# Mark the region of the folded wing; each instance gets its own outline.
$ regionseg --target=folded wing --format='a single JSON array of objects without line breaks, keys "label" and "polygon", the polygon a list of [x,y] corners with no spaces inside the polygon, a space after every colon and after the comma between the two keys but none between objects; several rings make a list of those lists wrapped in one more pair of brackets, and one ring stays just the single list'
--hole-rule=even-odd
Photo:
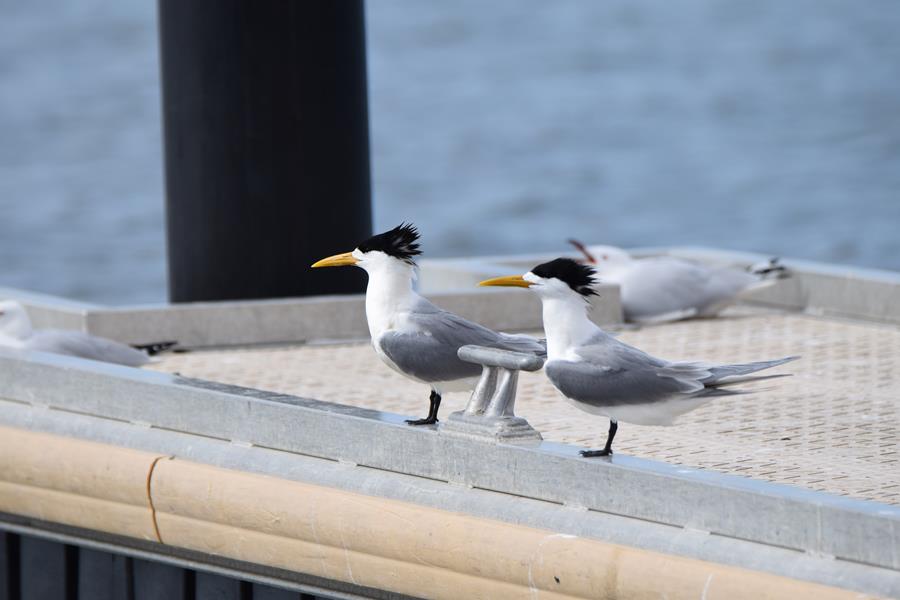
[{"label": "folded wing", "polygon": [[42,330],[34,333],[27,341],[25,345],[27,349],[67,355],[94,360],[130,366],[141,366],[148,363],[151,359],[145,353],[115,341],[75,331],[51,330]]}]

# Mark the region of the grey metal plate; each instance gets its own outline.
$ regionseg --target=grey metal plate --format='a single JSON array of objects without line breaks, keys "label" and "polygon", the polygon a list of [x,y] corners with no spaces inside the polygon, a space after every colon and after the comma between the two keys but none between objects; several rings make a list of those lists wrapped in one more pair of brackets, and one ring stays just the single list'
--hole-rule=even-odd
[{"label": "grey metal plate", "polygon": [[608,461],[587,460],[577,456],[577,448],[546,443],[531,448],[484,443],[443,435],[431,428],[408,428],[399,416],[321,402],[46,355],[34,355],[26,362],[18,355],[0,351],[0,377],[9,382],[3,395],[8,399],[43,404],[68,410],[256,445],[498,491],[811,552],[816,552],[895,569],[900,568],[900,509],[709,472],[682,473],[678,467],[619,455]]}]

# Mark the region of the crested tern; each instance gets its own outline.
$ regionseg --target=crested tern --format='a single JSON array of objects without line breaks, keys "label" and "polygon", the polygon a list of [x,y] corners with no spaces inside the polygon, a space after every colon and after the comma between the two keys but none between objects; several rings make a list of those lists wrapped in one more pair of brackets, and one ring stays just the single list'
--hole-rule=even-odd
[{"label": "crested tern", "polygon": [[409,425],[436,424],[442,396],[446,392],[472,390],[481,373],[482,366],[458,359],[457,352],[460,347],[471,344],[544,355],[545,349],[539,341],[528,336],[499,333],[439,308],[412,289],[416,274],[415,257],[420,254],[418,230],[411,223],[402,225],[363,241],[353,251],[328,257],[313,264],[312,268],[347,266],[355,266],[367,271],[368,279],[365,299],[366,315],[373,347],[379,358],[395,371],[431,387],[429,411],[425,418],[406,420]]},{"label": "crested tern", "polygon": [[543,323],[547,345],[546,374],[554,386],[577,407],[589,413],[601,415],[611,419],[607,441],[603,450],[581,451],[584,457],[612,455],[612,444],[620,421],[642,425],[671,425],[675,418],[708,402],[714,397],[745,392],[722,389],[724,385],[768,377],[747,378],[743,376],[796,360],[796,356],[773,360],[742,364],[720,365],[698,362],[674,362],[654,357],[613,337],[594,324],[587,316],[588,298],[596,294],[593,268],[567,258],[560,258],[537,266],[524,275],[500,277],[483,281],[478,285],[526,287],[536,292],[542,301]]},{"label": "crested tern", "polygon": [[584,254],[585,258],[594,268],[601,282],[619,284],[623,309],[627,321],[642,323],[657,323],[697,317],[712,317],[736,301],[744,294],[771,286],[780,278],[787,276],[787,271],[777,258],[755,265],[744,271],[726,267],[711,267],[691,260],[670,256],[634,258],[623,249],[611,246],[585,246],[576,240],[568,240]]},{"label": "crested tern", "polygon": [[169,349],[175,342],[163,342],[139,346],[129,346],[116,341],[73,330],[34,330],[25,308],[18,302],[9,300],[0,302],[0,346],[53,353],[136,367],[149,363],[153,354]]}]

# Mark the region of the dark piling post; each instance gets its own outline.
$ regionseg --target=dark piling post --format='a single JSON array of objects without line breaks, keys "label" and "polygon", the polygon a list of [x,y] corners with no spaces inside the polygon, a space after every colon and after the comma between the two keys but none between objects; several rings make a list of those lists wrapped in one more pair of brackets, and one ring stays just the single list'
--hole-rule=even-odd
[{"label": "dark piling post", "polygon": [[371,213],[364,12],[362,0],[214,0],[159,0],[163,119],[164,125],[170,299],[174,302],[278,297],[363,291],[364,277],[351,268],[311,271],[307,267],[320,257],[349,250],[371,233]]}]

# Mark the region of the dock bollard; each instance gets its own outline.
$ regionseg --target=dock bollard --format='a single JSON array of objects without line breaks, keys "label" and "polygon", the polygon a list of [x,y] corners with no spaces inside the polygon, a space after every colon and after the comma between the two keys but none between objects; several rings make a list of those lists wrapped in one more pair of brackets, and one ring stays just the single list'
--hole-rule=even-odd
[{"label": "dock bollard", "polygon": [[441,433],[491,439],[508,443],[529,443],[541,441],[542,437],[524,418],[517,417],[514,412],[518,375],[519,370],[536,371],[543,367],[544,360],[532,354],[471,345],[466,345],[457,350],[460,360],[482,365],[482,373],[464,410],[452,413],[441,427]]}]

